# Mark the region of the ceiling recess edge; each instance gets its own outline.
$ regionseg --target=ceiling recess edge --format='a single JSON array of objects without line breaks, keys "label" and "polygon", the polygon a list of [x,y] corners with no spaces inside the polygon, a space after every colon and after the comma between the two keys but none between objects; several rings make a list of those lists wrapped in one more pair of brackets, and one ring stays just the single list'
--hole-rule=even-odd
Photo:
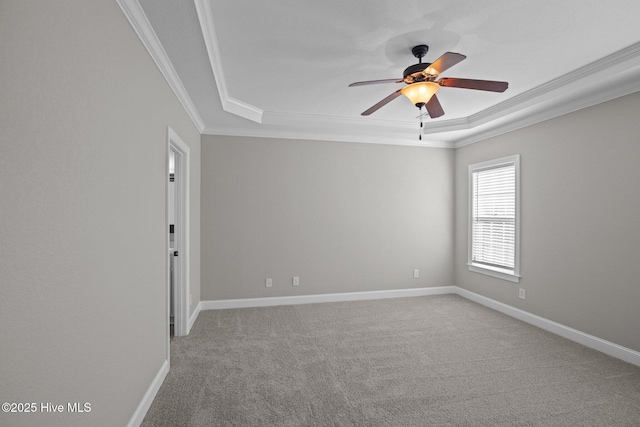
[{"label": "ceiling recess edge", "polygon": [[227,89],[215,30],[213,20],[213,16],[209,0],[194,0],[195,5],[203,36],[207,51],[222,104],[223,110],[258,123],[262,123],[263,110],[242,101],[236,99],[229,96]]},{"label": "ceiling recess edge", "polygon": [[[414,141],[398,141],[404,137],[380,137],[374,142],[381,143],[387,138],[389,144],[445,146],[456,148],[470,144],[622,96],[640,91],[640,42],[628,47],[549,82],[467,117],[432,122],[424,127],[424,135],[464,130],[470,133],[448,143],[443,141],[419,144]],[[301,119],[297,115],[279,112],[268,112],[229,96],[226,85],[213,24],[213,17],[209,0],[194,0],[203,35],[223,109],[228,112],[266,126],[263,137],[305,138],[304,131],[294,124]],[[202,120],[183,85],[156,34],[137,0],[115,0],[201,134],[216,134],[258,136],[255,132],[233,128],[218,129],[207,126]],[[327,125],[356,126],[363,142],[367,139],[365,128],[375,133],[381,126],[359,118],[334,118],[325,116],[315,118]],[[355,136],[346,131],[344,135],[307,135],[305,139],[347,140]],[[473,133],[473,129],[494,121],[501,122],[487,129]],[[616,86],[616,76],[626,74],[627,81],[624,85]],[[290,131],[269,129],[270,125],[291,126]],[[406,130],[408,122],[397,122],[398,129]],[[526,116],[516,116],[519,111],[527,111]],[[263,116],[269,114],[269,120],[264,124]],[[594,85],[594,80],[604,84]],[[307,115],[307,120],[317,121]],[[387,122],[382,127],[388,127],[391,123]]]},{"label": "ceiling recess edge", "polygon": [[186,90],[182,82],[174,68],[142,8],[137,0],[115,0],[120,8],[163,76],[173,91],[193,123],[200,133],[205,129],[205,125]]}]

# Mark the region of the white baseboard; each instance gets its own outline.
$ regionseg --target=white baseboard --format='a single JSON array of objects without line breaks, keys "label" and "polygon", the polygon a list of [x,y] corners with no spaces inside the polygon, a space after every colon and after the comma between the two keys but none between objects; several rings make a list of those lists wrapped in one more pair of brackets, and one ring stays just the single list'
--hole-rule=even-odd
[{"label": "white baseboard", "polygon": [[[634,365],[640,366],[640,352],[635,351],[566,326],[456,286],[436,287],[378,291],[324,294],[300,296],[258,298],[200,301],[189,319],[188,331],[190,331],[201,310],[256,307],[331,302],[349,301],[450,294],[455,294],[525,322]],[[127,427],[136,427],[141,424],[149,408],[169,371],[169,361],[165,360],[137,408],[129,422]]]},{"label": "white baseboard", "polygon": [[640,367],[640,352],[635,351],[619,345],[585,333],[558,323],[511,306],[458,287],[456,287],[455,293],[463,297],[495,310],[563,337],[635,365]]},{"label": "white baseboard", "polygon": [[189,319],[187,330],[187,335],[188,335],[190,331],[202,308],[202,302],[199,302],[191,315]]},{"label": "white baseboard", "polygon": [[483,296],[456,286],[437,287],[392,290],[357,292],[294,296],[219,300],[201,301],[189,324],[192,325],[200,310],[241,308],[331,302],[365,300],[432,295],[455,294],[553,333],[622,360],[640,367],[640,352],[638,352],[533,314]]},{"label": "white baseboard", "polygon": [[146,392],[127,425],[129,427],[138,427],[142,422],[146,414],[169,371],[169,364],[168,360],[165,360]]},{"label": "white baseboard", "polygon": [[300,304],[365,300],[433,295],[450,294],[455,292],[455,286],[445,286],[441,287],[433,287],[375,291],[355,292],[324,294],[278,297],[253,298],[201,301],[201,310],[257,307]]}]

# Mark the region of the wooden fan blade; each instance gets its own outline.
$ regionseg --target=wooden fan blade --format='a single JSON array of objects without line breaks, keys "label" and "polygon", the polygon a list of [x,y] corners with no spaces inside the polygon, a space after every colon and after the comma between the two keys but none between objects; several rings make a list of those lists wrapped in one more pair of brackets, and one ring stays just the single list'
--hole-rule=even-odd
[{"label": "wooden fan blade", "polygon": [[431,118],[435,118],[444,115],[444,111],[436,95],[434,94],[429,101],[430,102],[427,102],[425,106],[428,113]]},{"label": "wooden fan blade", "polygon": [[394,99],[401,95],[401,91],[400,89],[388,96],[371,107],[362,113],[360,115],[367,116],[371,114]]},{"label": "wooden fan blade", "polygon": [[497,92],[504,92],[508,87],[508,83],[499,81],[478,80],[474,79],[446,78],[440,78],[437,82],[440,86],[461,88],[479,90]]},{"label": "wooden fan blade", "polygon": [[458,53],[446,52],[429,66],[425,71],[430,69],[434,70],[436,75],[441,73],[460,62],[466,58],[466,56]]},{"label": "wooden fan blade", "polygon": [[400,83],[404,81],[401,79],[383,79],[381,80],[363,81],[351,83],[348,87],[360,86],[367,85],[379,84],[390,83]]}]

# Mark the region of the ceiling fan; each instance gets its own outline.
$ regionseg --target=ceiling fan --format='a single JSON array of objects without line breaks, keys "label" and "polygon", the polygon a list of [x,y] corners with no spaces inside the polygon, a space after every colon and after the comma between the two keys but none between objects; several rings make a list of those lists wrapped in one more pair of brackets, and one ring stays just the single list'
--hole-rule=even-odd
[{"label": "ceiling fan", "polygon": [[348,87],[388,83],[405,83],[407,86],[397,90],[360,114],[364,116],[368,116],[394,99],[401,95],[406,95],[420,110],[424,105],[430,117],[435,118],[444,115],[444,110],[435,94],[441,86],[497,92],[503,92],[509,87],[507,82],[442,77],[437,79],[441,73],[465,59],[466,56],[458,53],[446,52],[432,63],[422,63],[422,59],[430,48],[426,45],[419,45],[412,48],[413,55],[419,59],[419,63],[410,66],[404,70],[403,78],[365,81],[352,83]]}]

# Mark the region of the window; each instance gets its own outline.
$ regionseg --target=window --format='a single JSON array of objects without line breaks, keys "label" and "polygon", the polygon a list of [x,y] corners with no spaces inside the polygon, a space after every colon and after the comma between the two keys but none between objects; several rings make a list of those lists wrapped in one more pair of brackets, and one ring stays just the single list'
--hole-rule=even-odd
[{"label": "window", "polygon": [[519,156],[517,155],[490,161],[469,165],[469,233],[468,268],[472,271],[515,282],[519,280]]}]

